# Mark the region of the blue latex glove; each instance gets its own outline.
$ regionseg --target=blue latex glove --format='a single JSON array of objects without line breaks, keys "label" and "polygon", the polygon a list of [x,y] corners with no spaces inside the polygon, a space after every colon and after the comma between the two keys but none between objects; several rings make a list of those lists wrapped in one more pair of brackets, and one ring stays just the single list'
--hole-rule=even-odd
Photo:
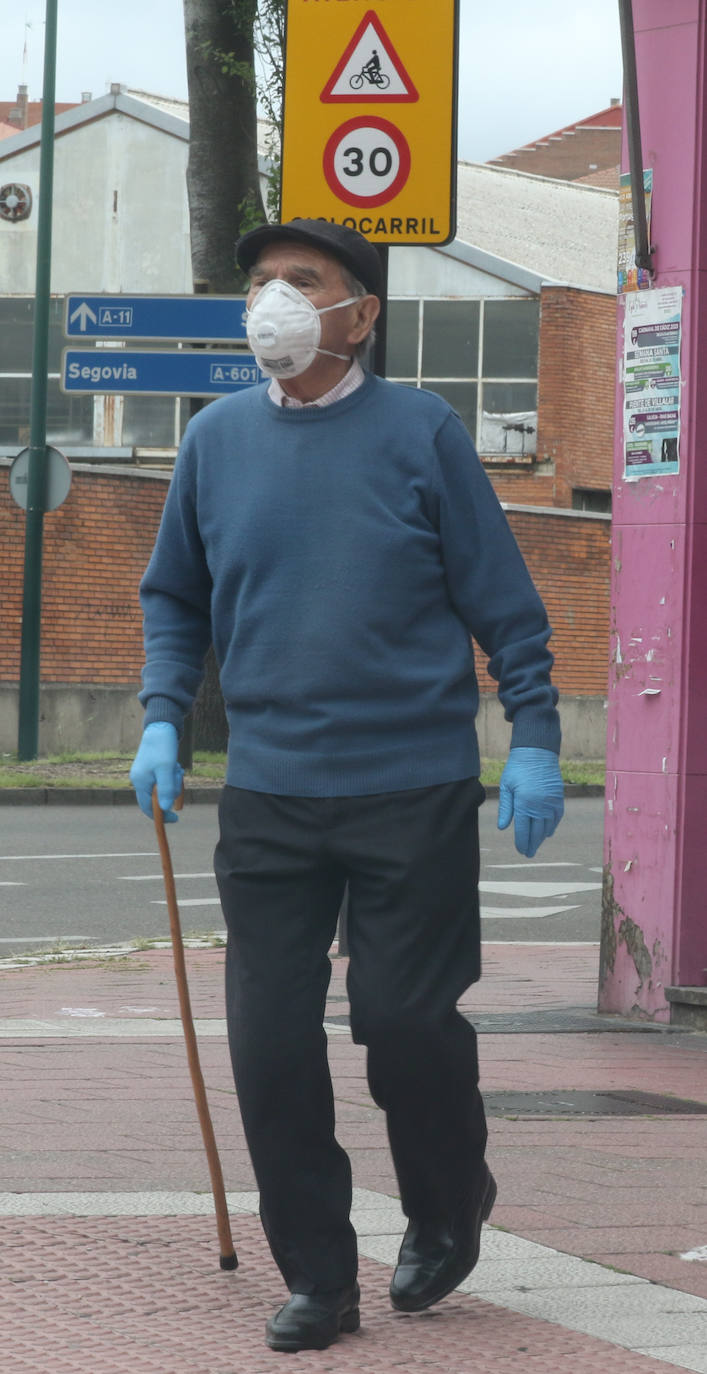
[{"label": "blue latex glove", "polygon": [[145,815],[153,819],[152,802],[152,790],[157,784],[158,800],[165,823],[178,821],[178,815],[171,809],[182,788],[183,770],[177,761],[178,745],[178,734],[173,724],[165,722],[153,722],[145,728],[139,748],[130,771],[130,780],[136,791],[138,804]]},{"label": "blue latex glove", "polygon": [[529,858],[534,856],[544,839],[552,835],[562,817],[564,808],[564,788],[557,755],[553,751],[535,747],[513,747],[510,751],[500,782],[498,828],[504,830],[515,816],[515,846],[520,853]]}]

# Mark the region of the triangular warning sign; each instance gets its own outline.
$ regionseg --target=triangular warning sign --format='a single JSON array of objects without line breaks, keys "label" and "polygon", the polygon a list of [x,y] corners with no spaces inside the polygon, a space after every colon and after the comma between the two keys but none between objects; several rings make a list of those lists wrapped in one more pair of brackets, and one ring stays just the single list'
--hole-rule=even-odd
[{"label": "triangular warning sign", "polygon": [[415,102],[419,98],[417,90],[375,12],[370,11],[365,14],[323,90],[319,99],[325,103],[342,103]]}]

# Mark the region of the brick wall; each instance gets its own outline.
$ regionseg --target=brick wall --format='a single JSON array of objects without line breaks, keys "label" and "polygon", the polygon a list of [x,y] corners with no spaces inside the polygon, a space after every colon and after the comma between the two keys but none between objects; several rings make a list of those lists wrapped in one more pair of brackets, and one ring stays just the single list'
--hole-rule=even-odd
[{"label": "brick wall", "polygon": [[[152,549],[167,488],[165,477],[147,473],[74,470],[71,492],[63,505],[45,518],[43,574],[42,681],[48,684],[138,684],[142,662],[142,630],[137,586]],[[554,630],[555,680],[564,694],[605,696],[607,668],[610,555],[610,520],[561,512],[510,508],[507,515],[548,611]],[[25,517],[9,495],[8,469],[0,469],[0,548],[5,550],[0,642],[0,682],[16,682],[19,676]],[[483,669],[479,675],[483,690],[496,690]]]},{"label": "brick wall", "polygon": [[538,411],[537,462],[531,472],[527,467],[503,468],[485,464],[499,499],[518,504],[571,507],[573,487],[607,491],[612,489],[616,353],[616,297],[561,287],[543,287],[541,297],[538,374]]},{"label": "brick wall", "polygon": [[609,296],[563,288],[543,288],[541,302],[538,413],[538,457],[540,461],[553,461],[555,466],[555,505],[571,506],[572,487],[608,489],[612,488],[616,355],[616,298]]},{"label": "brick wall", "polygon": [[[608,666],[610,590],[610,549],[611,527],[609,518],[576,513],[520,510],[507,508],[507,517],[547,610],[553,633],[550,647],[555,657],[553,680],[563,695],[606,696]],[[480,663],[480,685],[483,692],[495,692],[496,687]]]},{"label": "brick wall", "polygon": [[515,469],[511,471],[489,470],[486,463],[487,472],[499,500],[505,503],[550,507],[555,504],[555,485],[554,474],[548,470],[551,465],[547,464],[535,465],[530,471],[526,470],[522,471]]},{"label": "brick wall", "polygon": [[[163,479],[140,474],[106,474],[74,469],[69,496],[61,507],[44,518],[41,655],[43,683],[137,684],[142,664],[142,636],[138,586],[154,541],[168,484]],[[19,678],[25,519],[9,494],[8,468],[0,471],[0,546],[4,552],[0,681],[13,681]]]}]

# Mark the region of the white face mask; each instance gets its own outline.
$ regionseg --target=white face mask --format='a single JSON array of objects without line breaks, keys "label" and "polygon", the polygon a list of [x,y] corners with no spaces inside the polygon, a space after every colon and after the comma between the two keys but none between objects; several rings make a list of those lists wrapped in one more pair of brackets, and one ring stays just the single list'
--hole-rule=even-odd
[{"label": "white face mask", "polygon": [[247,339],[260,368],[268,377],[291,378],[304,373],[319,352],[348,361],[349,355],[341,355],[318,347],[321,336],[320,314],[353,304],[357,298],[353,297],[318,310],[307,297],[284,280],[272,279],[260,289],[251,309],[247,311]]}]

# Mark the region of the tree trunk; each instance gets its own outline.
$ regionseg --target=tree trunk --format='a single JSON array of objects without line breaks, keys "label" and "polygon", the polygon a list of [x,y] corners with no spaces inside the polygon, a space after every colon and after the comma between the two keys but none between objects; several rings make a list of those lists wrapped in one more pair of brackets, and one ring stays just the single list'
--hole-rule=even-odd
[{"label": "tree trunk", "polygon": [[[196,290],[222,294],[237,293],[244,285],[235,261],[235,245],[242,231],[265,220],[258,170],[256,98],[253,33],[258,0],[184,0],[184,12],[190,116],[190,145],[187,180],[190,220],[192,273]],[[213,646],[207,656],[205,677],[194,708],[185,766],[191,767],[191,746],[214,751],[226,750],[228,730]],[[192,412],[202,404],[193,400]]]},{"label": "tree trunk", "polygon": [[258,169],[256,99],[254,68],[253,26],[256,14],[255,0],[184,0],[184,10],[190,117],[190,147],[187,178],[190,218],[193,280],[208,282],[210,292],[225,294],[240,290],[242,283],[235,261],[235,243],[243,230],[266,219],[261,196]]}]

